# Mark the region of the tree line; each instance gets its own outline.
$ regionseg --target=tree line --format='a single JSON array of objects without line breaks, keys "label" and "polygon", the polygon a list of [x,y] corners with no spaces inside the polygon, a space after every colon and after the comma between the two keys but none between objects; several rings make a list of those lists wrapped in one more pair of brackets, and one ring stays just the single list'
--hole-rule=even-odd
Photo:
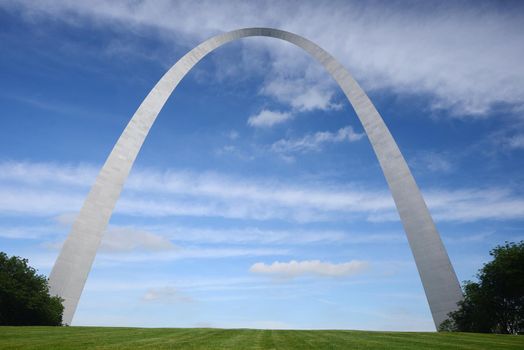
[{"label": "tree line", "polygon": [[489,252],[493,259],[482,267],[477,274],[477,281],[464,281],[463,286],[464,299],[458,303],[458,309],[448,314],[449,318],[440,325],[439,331],[452,331],[486,333],[520,334],[524,333],[524,241],[517,243],[507,243],[496,247]]}]

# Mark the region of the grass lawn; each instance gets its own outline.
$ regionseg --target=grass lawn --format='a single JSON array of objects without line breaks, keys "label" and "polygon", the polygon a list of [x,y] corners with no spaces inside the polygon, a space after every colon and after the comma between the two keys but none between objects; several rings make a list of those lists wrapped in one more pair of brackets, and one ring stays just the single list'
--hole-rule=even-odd
[{"label": "grass lawn", "polygon": [[429,333],[383,332],[323,330],[315,331],[297,330],[205,329],[173,329],[88,327],[0,327],[0,349],[204,349],[404,349],[473,349],[477,350],[514,349],[524,349],[524,336],[494,335],[459,333]]}]

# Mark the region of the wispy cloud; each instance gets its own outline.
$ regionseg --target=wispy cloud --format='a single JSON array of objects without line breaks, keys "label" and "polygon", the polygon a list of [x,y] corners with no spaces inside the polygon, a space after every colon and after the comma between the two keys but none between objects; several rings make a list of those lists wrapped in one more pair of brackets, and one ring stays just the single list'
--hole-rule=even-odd
[{"label": "wispy cloud", "polygon": [[[376,221],[397,221],[398,217],[391,195],[384,189],[368,189],[355,185],[347,186],[313,183],[306,181],[290,183],[268,179],[248,179],[214,173],[197,173],[186,171],[159,171],[152,169],[139,169],[134,171],[127,182],[123,195],[117,204],[116,213],[140,217],[185,216],[216,217],[263,220],[277,219],[306,222],[348,218]],[[0,213],[7,215],[29,214],[36,216],[54,216],[67,212],[78,211],[92,182],[86,174],[82,181],[73,176],[81,171],[70,165],[19,163],[8,162],[0,164],[2,179],[0,183]],[[496,187],[497,188],[425,189],[425,198],[432,213],[438,221],[462,221],[520,219],[524,217],[524,200],[510,188]],[[95,174],[94,167],[84,167],[86,173]]]},{"label": "wispy cloud", "polygon": [[[400,2],[376,2],[369,4],[355,1],[326,3],[302,2],[293,4],[268,1],[254,3],[236,2],[221,3],[206,1],[191,4],[163,1],[143,1],[139,3],[123,1],[97,1],[87,3],[69,0],[53,1],[4,1],[1,6],[8,11],[15,11],[31,21],[50,19],[62,21],[79,26],[84,25],[111,26],[117,29],[149,30],[153,28],[168,41],[174,40],[189,48],[210,35],[242,27],[271,26],[289,30],[308,37],[327,49],[353,72],[367,89],[390,89],[397,92],[429,94],[433,108],[447,108],[457,115],[486,116],[494,105],[501,103],[520,107],[524,101],[524,73],[521,67],[521,58],[524,54],[522,21],[524,13],[519,5],[513,10],[485,2],[482,6],[471,6],[465,2],[453,3],[426,2],[417,7]],[[260,41],[248,44],[266,48],[274,61],[271,74],[278,80],[287,77],[303,78],[311,62],[303,58],[302,54],[283,45]],[[322,103],[312,103],[322,107],[329,93],[322,92]],[[307,103],[294,102],[307,109]]]},{"label": "wispy cloud", "polygon": [[107,265],[131,263],[143,263],[166,262],[187,259],[222,259],[244,257],[282,256],[286,256],[290,254],[290,250],[282,248],[252,248],[221,246],[208,247],[194,246],[188,246],[178,249],[169,251],[157,252],[153,254],[147,252],[127,254],[101,254],[96,263],[103,265]]},{"label": "wispy cloud", "polygon": [[176,249],[176,246],[170,241],[164,237],[149,232],[128,227],[110,227],[103,240],[102,247],[103,251],[114,252],[141,250],[156,252],[163,251],[168,251]]},{"label": "wispy cloud", "polygon": [[177,242],[190,242],[214,244],[221,243],[234,244],[264,244],[279,245],[290,244],[297,245],[342,242],[359,237],[363,240],[365,235],[352,235],[339,231],[311,230],[281,230],[261,229],[257,227],[237,229],[234,228],[226,229],[184,227],[172,227],[162,231],[167,235]]},{"label": "wispy cloud", "polygon": [[[270,247],[259,248],[255,247],[232,247],[226,244],[210,246],[203,245],[185,246],[179,246],[175,249],[158,251],[146,251],[142,250],[126,251],[110,251],[103,249],[97,254],[97,258],[95,262],[95,267],[106,267],[137,264],[137,265],[162,263],[162,264],[189,259],[194,260],[216,260],[238,258],[254,258],[282,256],[289,256],[293,250],[281,247],[274,248]],[[23,255],[29,258],[31,265],[41,269],[49,269],[54,265],[62,242],[52,241],[42,243],[38,247],[38,251],[25,252]]]},{"label": "wispy cloud", "polygon": [[369,262],[353,260],[349,262],[339,263],[322,262],[318,260],[297,261],[293,260],[289,262],[282,262],[276,261],[269,265],[261,262],[253,264],[250,268],[250,272],[258,274],[262,274],[282,278],[293,278],[304,275],[309,275],[325,277],[338,277],[354,275],[363,271],[369,267]]},{"label": "wispy cloud", "polygon": [[[178,248],[168,239],[161,235],[149,232],[145,230],[127,226],[122,226],[110,225],[107,229],[103,237],[100,249],[102,252],[113,253],[144,252],[154,252],[171,251]],[[76,213],[66,213],[53,218],[64,228],[69,229],[76,217]],[[55,250],[59,249],[63,246],[63,241],[49,241],[42,244],[47,248]],[[55,227],[55,236],[57,231]],[[42,228],[45,229],[44,225]]]},{"label": "wispy cloud", "polygon": [[249,126],[256,127],[270,127],[274,125],[282,123],[292,118],[293,116],[291,113],[287,112],[272,111],[270,110],[264,109],[257,114],[249,117],[247,123]]},{"label": "wispy cloud", "polygon": [[498,145],[502,146],[502,149],[507,150],[516,151],[524,149],[524,134],[514,132],[523,126],[522,124],[520,125],[513,125],[514,129],[510,132],[504,132],[493,135],[493,141]]},{"label": "wispy cloud", "polygon": [[235,140],[239,138],[240,136],[239,132],[235,130],[231,130],[227,135],[227,136],[229,139],[234,141]]},{"label": "wispy cloud", "polygon": [[482,242],[494,235],[495,232],[491,231],[486,231],[488,232],[484,232],[472,234],[467,234],[458,236],[448,237],[445,239],[447,243],[469,243]]},{"label": "wispy cloud", "polygon": [[[229,232],[224,230],[199,230],[192,228],[166,226],[156,227],[152,229],[146,228],[125,226],[109,225],[103,237],[100,249],[102,256],[113,262],[150,260],[155,261],[175,260],[189,258],[223,258],[241,256],[281,255],[287,253],[287,249],[279,249],[235,247],[225,247],[224,244],[231,244],[231,238],[244,231],[233,230]],[[68,229],[74,221],[75,215],[69,213],[55,217],[59,224]],[[61,248],[63,241],[44,241],[43,246],[52,250],[57,250]],[[313,238],[311,234],[301,239],[303,243],[319,241],[326,239],[330,240],[330,236]],[[237,243],[252,243],[258,240],[253,237],[243,240],[237,238]],[[176,246],[171,239],[186,243],[184,246]],[[10,238],[23,238],[22,228],[19,235]],[[273,238],[265,241],[272,242],[276,239],[273,233]],[[284,239],[285,232],[279,235]],[[155,256],[148,254],[154,252]],[[45,225],[42,229],[46,229]],[[271,238],[271,230],[269,234]]]},{"label": "wispy cloud", "polygon": [[301,152],[301,153],[313,151],[319,151],[323,145],[331,143],[352,142],[358,141],[364,137],[364,134],[355,132],[352,126],[347,126],[334,132],[325,131],[307,135],[298,139],[281,139],[272,144],[271,150],[278,153],[284,153]]},{"label": "wispy cloud", "polygon": [[507,144],[509,148],[514,149],[524,149],[524,134],[518,134],[520,135],[515,135],[507,139]]},{"label": "wispy cloud", "polygon": [[182,294],[179,290],[174,287],[170,286],[159,288],[151,288],[146,291],[142,298],[143,301],[148,302],[171,303],[185,302],[185,303],[194,301],[194,299],[186,295]]},{"label": "wispy cloud", "polygon": [[505,188],[490,188],[486,189],[467,189],[448,191],[432,191],[427,193],[427,198],[428,204],[436,220],[453,221],[497,220],[524,218],[524,199],[516,195],[512,195],[510,190]]},{"label": "wispy cloud", "polygon": [[93,165],[77,164],[41,163],[32,163],[12,161],[5,161],[0,163],[0,181],[9,182],[21,182],[30,185],[41,185],[42,183],[51,184],[58,184],[78,186],[86,186],[93,182],[97,173],[97,169]]},{"label": "wispy cloud", "polygon": [[431,151],[425,151],[423,152],[419,152],[412,157],[410,161],[410,164],[414,169],[431,172],[446,173],[452,172],[454,168],[452,157],[449,155]]},{"label": "wispy cloud", "polygon": [[[111,224],[104,235],[101,247],[102,252],[116,252],[120,253],[135,252],[157,252],[175,250],[179,252],[186,246],[193,247],[208,245],[244,246],[248,245],[265,246],[288,246],[356,244],[405,243],[406,239],[402,232],[361,232],[349,230],[305,229],[275,229],[255,227],[230,227],[226,228],[206,227],[199,227],[168,223],[136,224],[132,226],[122,226]],[[0,229],[0,237],[16,239],[32,239],[47,240],[44,246],[53,250],[59,249],[64,241],[54,239],[63,239],[76,217],[76,213],[65,213],[48,220],[52,223],[32,226],[14,225],[3,225]]]},{"label": "wispy cloud", "polygon": [[267,80],[261,90],[261,94],[270,96],[281,102],[288,104],[292,109],[294,113],[316,110],[324,110],[337,109],[342,108],[340,104],[333,103],[332,100],[334,93],[333,87],[329,84],[325,83],[318,84],[326,79],[322,77],[313,83],[313,79],[281,77],[271,80]]},{"label": "wispy cloud", "polygon": [[154,226],[144,227],[143,230],[148,230],[162,235],[178,243],[217,244],[242,245],[249,244],[278,246],[279,245],[295,245],[346,244],[403,243],[407,240],[402,232],[371,232],[365,233],[361,232],[343,231],[316,229],[283,229],[279,230],[254,227],[219,229],[212,227],[200,227],[176,226],[170,225],[166,227],[160,226]]},{"label": "wispy cloud", "polygon": [[39,239],[47,237],[52,237],[56,236],[57,232],[56,228],[52,226],[36,225],[27,225],[23,226],[19,225],[7,225],[3,224],[5,225],[0,226],[0,237],[14,239]]}]

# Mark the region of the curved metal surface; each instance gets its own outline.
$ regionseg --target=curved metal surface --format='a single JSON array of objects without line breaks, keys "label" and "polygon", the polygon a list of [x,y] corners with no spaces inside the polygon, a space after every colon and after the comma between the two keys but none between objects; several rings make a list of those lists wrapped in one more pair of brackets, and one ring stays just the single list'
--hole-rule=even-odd
[{"label": "curved metal surface", "polygon": [[89,193],[57,259],[49,278],[51,294],[64,298],[64,323],[70,324],[103,235],[128,174],[145,139],[158,114],[177,85],[196,63],[216,48],[231,41],[246,37],[261,36],[277,38],[294,44],[303,49],[320,62],[340,86],[353,107],[365,130],[377,157],[392,194],[409,242],[436,326],[446,319],[447,313],[456,309],[456,304],[462,297],[460,286],[446,251],[418,187],[397,145],[381,117],[368,97],[345,68],[324,50],[312,42],[296,34],[271,28],[246,28],[218,35],[205,41],[186,54],[166,73],[149,93],[132,117],[106,161]]}]

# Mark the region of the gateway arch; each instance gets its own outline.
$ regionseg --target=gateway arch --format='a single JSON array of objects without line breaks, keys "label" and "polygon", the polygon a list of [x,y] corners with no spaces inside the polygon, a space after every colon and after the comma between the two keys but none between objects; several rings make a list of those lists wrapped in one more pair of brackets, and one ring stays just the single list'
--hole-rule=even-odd
[{"label": "gateway arch", "polygon": [[63,323],[70,324],[102,238],[122,189],[139,151],[152,125],[169,97],[181,80],[202,58],[215,49],[229,42],[246,37],[260,36],[276,38],[292,43],[303,49],[321,63],[338,84],[353,107],[372,145],[390,189],[410,245],[436,327],[447,318],[447,314],[457,308],[457,302],[462,299],[461,288],[442,241],[418,187],[397,145],[383,120],[366,94],[345,68],[328,53],[313,42],[293,33],[269,28],[245,28],[218,35],[205,41],[183,56],[158,82],[140,105],[116,143],[96,179],[62,248],[49,277],[50,293],[64,298],[64,308]]}]

